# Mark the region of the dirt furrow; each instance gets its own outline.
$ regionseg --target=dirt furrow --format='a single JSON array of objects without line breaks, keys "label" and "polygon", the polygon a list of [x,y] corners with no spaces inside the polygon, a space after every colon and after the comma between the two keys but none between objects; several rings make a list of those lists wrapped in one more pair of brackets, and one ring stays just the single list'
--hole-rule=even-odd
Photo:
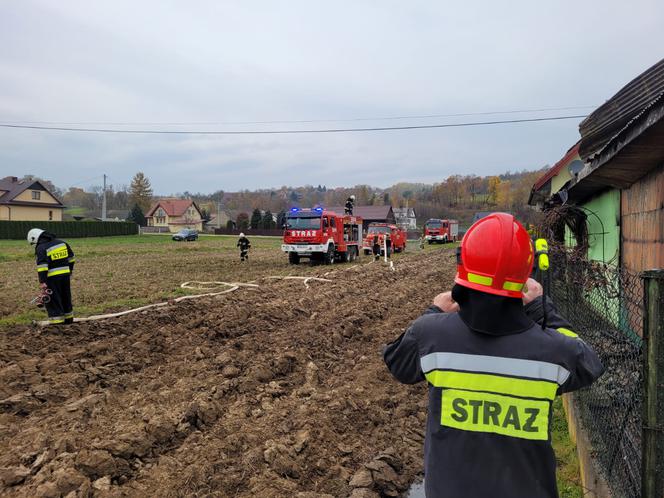
[{"label": "dirt furrow", "polygon": [[[28,329],[16,332],[3,343],[1,375],[10,379],[10,398],[26,392],[43,397],[22,412],[5,403],[0,414],[0,466],[7,496],[98,496],[283,496],[307,493],[347,496],[355,485],[395,497],[421,468],[420,456],[425,405],[419,389],[400,386],[390,379],[379,356],[383,344],[397,335],[422,310],[436,292],[450,286],[453,264],[452,252],[442,251],[400,259],[395,272],[384,265],[332,268],[331,283],[311,282],[308,290],[298,281],[263,282],[260,290],[244,290],[217,298],[186,302],[149,313],[104,322],[79,324],[57,340]],[[22,342],[19,355],[6,353]],[[327,273],[328,267],[314,273]]]}]

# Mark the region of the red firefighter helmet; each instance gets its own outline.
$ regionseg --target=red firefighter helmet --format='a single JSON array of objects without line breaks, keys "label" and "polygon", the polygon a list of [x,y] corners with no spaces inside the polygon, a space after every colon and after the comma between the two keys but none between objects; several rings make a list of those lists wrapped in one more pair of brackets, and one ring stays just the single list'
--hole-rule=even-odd
[{"label": "red firefighter helmet", "polygon": [[522,298],[522,289],[531,272],[534,255],[531,239],[524,227],[509,214],[503,213],[492,213],[473,224],[465,234],[461,243],[455,283],[479,291],[507,297]]}]

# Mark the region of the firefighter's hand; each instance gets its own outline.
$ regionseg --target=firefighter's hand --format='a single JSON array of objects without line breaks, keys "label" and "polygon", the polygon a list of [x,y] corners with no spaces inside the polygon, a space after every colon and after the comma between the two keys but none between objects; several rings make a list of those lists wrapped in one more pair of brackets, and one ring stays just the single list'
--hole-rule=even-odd
[{"label": "firefighter's hand", "polygon": [[39,289],[46,290],[48,287],[47,283],[40,283],[39,287],[41,288]]},{"label": "firefighter's hand", "polygon": [[439,308],[444,312],[448,313],[459,312],[459,304],[452,299],[451,291],[447,291],[439,294],[433,299],[433,304]]},{"label": "firefighter's hand", "polygon": [[526,283],[524,287],[523,294],[523,301],[524,305],[528,304],[534,300],[538,297],[543,295],[543,289],[542,285],[533,278],[529,278]]}]

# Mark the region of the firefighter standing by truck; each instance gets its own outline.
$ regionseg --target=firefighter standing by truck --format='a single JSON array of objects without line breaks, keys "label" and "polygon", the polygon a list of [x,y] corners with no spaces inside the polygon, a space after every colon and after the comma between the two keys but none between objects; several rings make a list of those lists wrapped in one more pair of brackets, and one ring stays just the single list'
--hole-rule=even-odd
[{"label": "firefighter standing by truck", "polygon": [[[474,223],[465,235],[458,253],[456,283],[451,291],[437,295],[433,305],[384,351],[384,359],[393,376],[402,383],[413,384],[426,379],[429,385],[429,406],[425,444],[425,485],[427,498],[558,498],[555,474],[556,461],[551,444],[550,431],[553,399],[558,395],[589,385],[603,373],[603,367],[595,352],[572,332],[570,324],[559,314],[550,300],[542,296],[542,287],[529,276],[534,255],[532,244],[525,229],[509,214],[495,213]],[[541,322],[547,314],[546,328]]]},{"label": "firefighter standing by truck", "polygon": [[248,252],[251,247],[250,241],[245,235],[244,233],[240,233],[236,246],[240,248],[240,257],[241,261],[248,260]]},{"label": "firefighter standing by truck", "polygon": [[74,253],[68,244],[58,239],[52,234],[38,228],[33,228],[28,232],[27,239],[30,244],[35,246],[35,250],[37,269],[40,285],[42,292],[50,291],[49,299],[43,301],[44,305],[47,311],[50,324],[69,324],[73,322],[73,312],[70,283],[75,261]]},{"label": "firefighter standing by truck", "polygon": [[372,245],[372,252],[374,256],[374,261],[378,261],[380,258],[380,254],[381,250],[379,238],[378,234],[375,234],[373,238]]}]

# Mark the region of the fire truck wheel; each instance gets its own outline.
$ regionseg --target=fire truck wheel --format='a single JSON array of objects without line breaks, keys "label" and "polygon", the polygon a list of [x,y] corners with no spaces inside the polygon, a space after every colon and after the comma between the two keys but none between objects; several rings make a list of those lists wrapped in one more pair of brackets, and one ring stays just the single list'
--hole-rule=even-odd
[{"label": "fire truck wheel", "polygon": [[299,264],[300,260],[300,255],[295,252],[289,252],[288,256],[289,262],[289,264],[293,264],[295,265]]},{"label": "fire truck wheel", "polygon": [[324,264],[329,265],[334,263],[335,255],[335,249],[333,245],[330,245],[327,252],[324,256]]},{"label": "fire truck wheel", "polygon": [[369,255],[371,252],[370,250],[366,249],[363,251],[365,255]]}]

